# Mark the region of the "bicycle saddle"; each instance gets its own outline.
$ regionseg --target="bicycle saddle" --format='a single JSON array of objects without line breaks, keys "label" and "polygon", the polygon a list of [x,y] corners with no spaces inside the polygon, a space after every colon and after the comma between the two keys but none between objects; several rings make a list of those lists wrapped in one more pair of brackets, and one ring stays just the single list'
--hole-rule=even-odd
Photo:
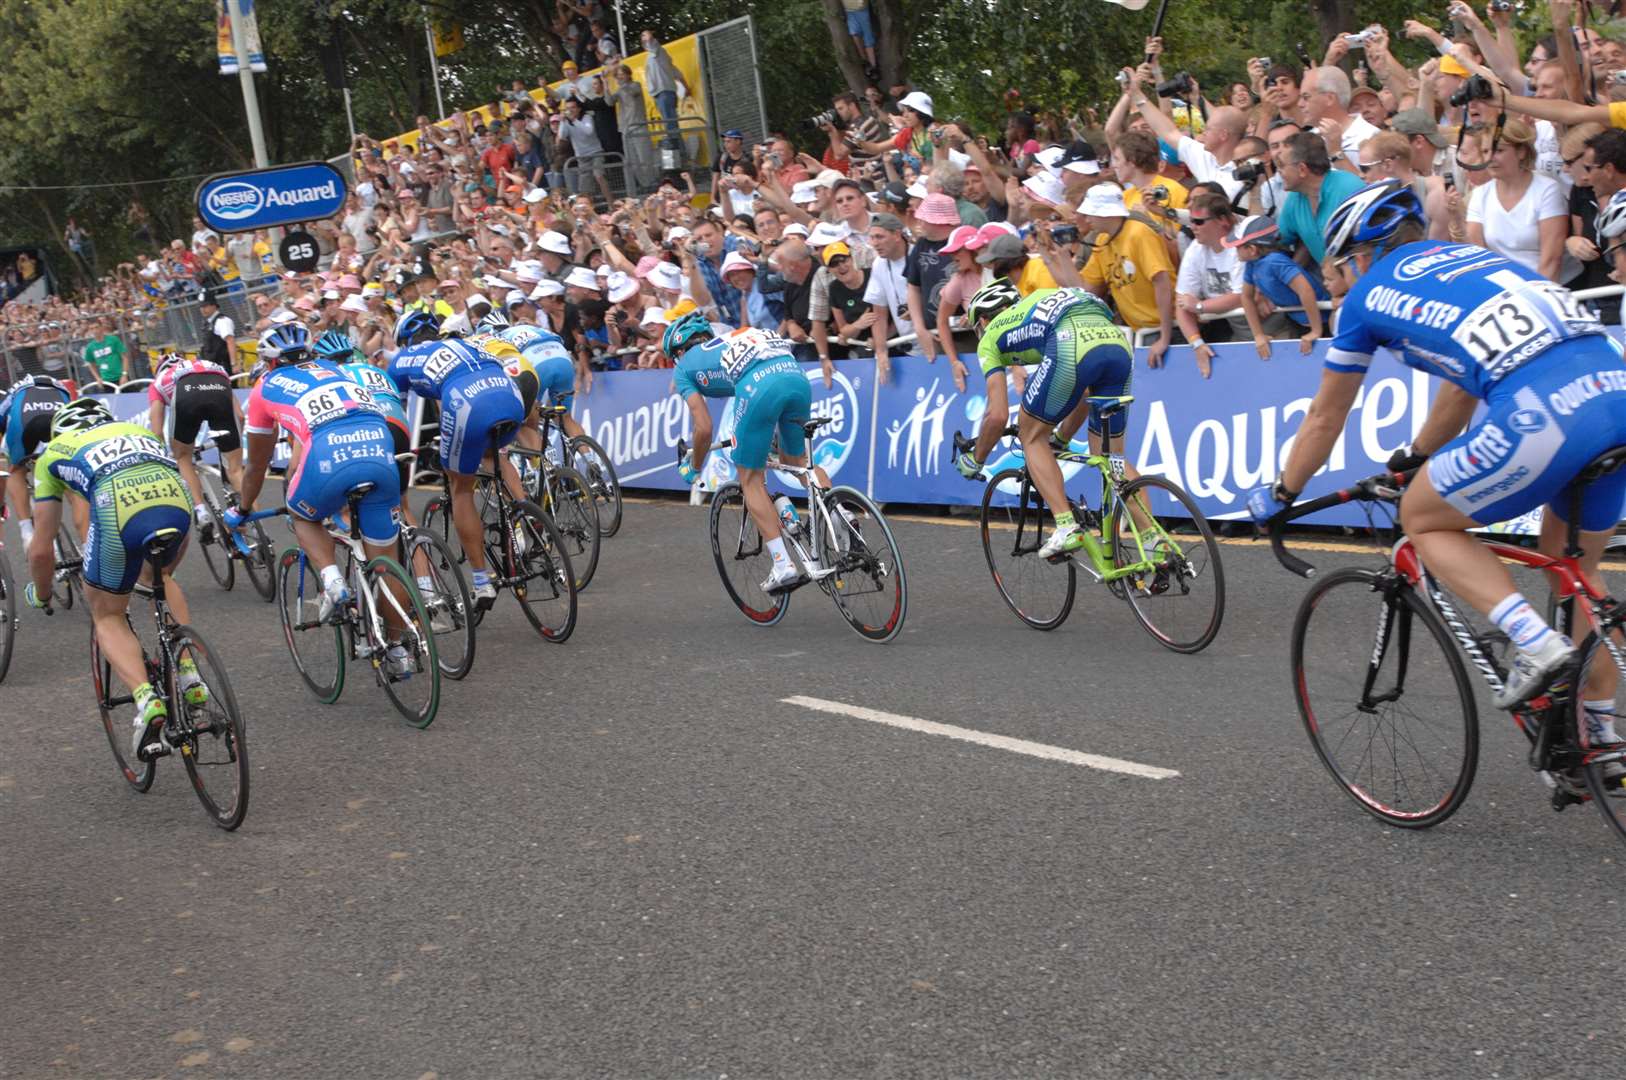
[{"label": "bicycle saddle", "polygon": [[1589,482],[1618,471],[1626,462],[1626,445],[1612,449],[1594,459],[1578,474],[1577,479],[1583,482]]}]

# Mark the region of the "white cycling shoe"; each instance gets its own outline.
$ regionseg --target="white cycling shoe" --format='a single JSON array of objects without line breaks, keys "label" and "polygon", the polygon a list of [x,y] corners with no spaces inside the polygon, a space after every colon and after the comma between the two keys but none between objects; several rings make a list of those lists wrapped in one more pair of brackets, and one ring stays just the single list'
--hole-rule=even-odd
[{"label": "white cycling shoe", "polygon": [[1037,553],[1039,558],[1047,560],[1071,553],[1084,545],[1083,534],[1079,526],[1074,525],[1058,529],[1047,539]]},{"label": "white cycling shoe", "polygon": [[1553,678],[1576,659],[1576,651],[1571,641],[1565,636],[1554,632],[1539,648],[1530,652],[1520,649],[1516,651],[1502,690],[1493,697],[1494,704],[1500,709],[1511,709],[1538,695],[1548,687]]},{"label": "white cycling shoe", "polygon": [[353,597],[347,586],[341,581],[337,581],[328,587],[324,588],[319,610],[319,622],[326,623],[332,620],[337,612],[352,601]]},{"label": "white cycling shoe", "polygon": [[762,591],[770,596],[789,591],[807,580],[801,570],[793,563],[787,563],[781,566],[776,566],[769,576],[761,585]]}]

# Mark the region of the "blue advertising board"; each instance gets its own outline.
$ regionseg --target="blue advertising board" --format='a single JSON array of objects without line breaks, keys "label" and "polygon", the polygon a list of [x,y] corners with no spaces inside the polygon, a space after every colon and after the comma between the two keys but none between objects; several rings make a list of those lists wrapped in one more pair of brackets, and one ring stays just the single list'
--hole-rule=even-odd
[{"label": "blue advertising board", "polygon": [[[1241,518],[1249,490],[1277,474],[1321,378],[1325,342],[1303,356],[1296,341],[1276,342],[1270,360],[1261,360],[1250,343],[1217,346],[1210,379],[1201,377],[1188,347],[1171,348],[1162,367],[1147,370],[1140,350],[1131,391],[1136,399],[1129,412],[1127,459],[1141,472],[1165,476],[1189,492],[1209,518]],[[975,434],[986,407],[985,387],[970,356],[970,382],[959,390],[946,364],[910,356],[893,358],[891,381],[877,385],[873,360],[842,361],[829,390],[813,364],[805,368],[814,390],[814,413],[837,420],[817,435],[814,452],[836,481],[862,489],[879,501],[927,504],[976,504],[983,485],[963,480],[952,466],[952,437],[956,431]],[[673,390],[669,370],[599,373],[590,393],[576,395],[576,415],[612,456],[628,488],[684,489],[675,469],[677,440],[692,440],[688,412]],[[1381,470],[1392,451],[1408,443],[1426,415],[1432,392],[1429,377],[1378,354],[1327,466],[1308,486],[1309,495],[1333,489]],[[1020,447],[1006,439],[986,459],[990,472],[1020,461]],[[1309,520],[1325,523],[1365,524],[1362,509],[1345,505]],[[709,489],[734,475],[726,454],[713,454],[704,481]],[[719,439],[731,431],[730,402],[710,402]]]},{"label": "blue advertising board", "polygon": [[345,179],[333,166],[319,160],[256,170],[213,175],[198,186],[195,199],[199,215],[210,228],[223,233],[252,231],[331,217],[342,209],[348,191]]}]

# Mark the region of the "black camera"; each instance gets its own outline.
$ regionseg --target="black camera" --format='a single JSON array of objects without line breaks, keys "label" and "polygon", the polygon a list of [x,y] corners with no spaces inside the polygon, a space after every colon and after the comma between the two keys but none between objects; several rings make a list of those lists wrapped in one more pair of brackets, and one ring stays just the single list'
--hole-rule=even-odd
[{"label": "black camera", "polygon": [[1511,0],[1491,0],[1489,7],[1492,11],[1504,12],[1512,10],[1513,5]]},{"label": "black camera", "polygon": [[1480,75],[1472,75],[1449,99],[1449,106],[1463,108],[1473,101],[1480,100],[1489,101],[1495,97],[1495,88],[1488,79]]},{"label": "black camera", "polygon": [[1050,233],[1052,239],[1055,243],[1062,244],[1079,242],[1080,236],[1077,225],[1067,224],[1052,227]]},{"label": "black camera", "polygon": [[821,128],[827,126],[832,126],[839,130],[844,129],[845,123],[832,108],[811,117],[809,123],[816,128]]},{"label": "black camera", "polygon": [[1256,160],[1251,160],[1234,168],[1234,179],[1245,186],[1251,186],[1266,175],[1266,168],[1263,162]]},{"label": "black camera", "polygon": [[1182,71],[1165,81],[1157,85],[1156,92],[1159,97],[1174,97],[1189,94],[1192,88],[1192,80],[1189,72]]}]

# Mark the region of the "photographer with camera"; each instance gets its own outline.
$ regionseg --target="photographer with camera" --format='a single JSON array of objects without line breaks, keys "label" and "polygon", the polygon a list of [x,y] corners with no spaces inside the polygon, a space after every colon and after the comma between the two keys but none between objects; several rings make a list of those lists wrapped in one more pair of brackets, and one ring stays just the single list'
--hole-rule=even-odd
[{"label": "photographer with camera", "polygon": [[714,203],[724,202],[722,180],[732,175],[736,167],[742,164],[752,164],[752,175],[755,176],[755,167],[750,156],[745,152],[743,133],[737,129],[730,129],[723,132],[722,137],[723,146],[713,163],[713,175],[711,196]]},{"label": "photographer with camera", "polygon": [[1124,69],[1135,81],[1130,84],[1130,92],[1139,94],[1133,103],[1153,133],[1166,144],[1174,147],[1179,160],[1197,181],[1217,181],[1233,199],[1243,188],[1234,176],[1235,150],[1247,128],[1247,115],[1233,106],[1221,106],[1210,111],[1200,141],[1183,133],[1169,116],[1162,112],[1157,99],[1176,87],[1170,84],[1182,83],[1188,100],[1195,103],[1200,95],[1200,87],[1194,79],[1184,74],[1155,87],[1155,94],[1147,93],[1149,65],[1142,65],[1138,72]]}]

